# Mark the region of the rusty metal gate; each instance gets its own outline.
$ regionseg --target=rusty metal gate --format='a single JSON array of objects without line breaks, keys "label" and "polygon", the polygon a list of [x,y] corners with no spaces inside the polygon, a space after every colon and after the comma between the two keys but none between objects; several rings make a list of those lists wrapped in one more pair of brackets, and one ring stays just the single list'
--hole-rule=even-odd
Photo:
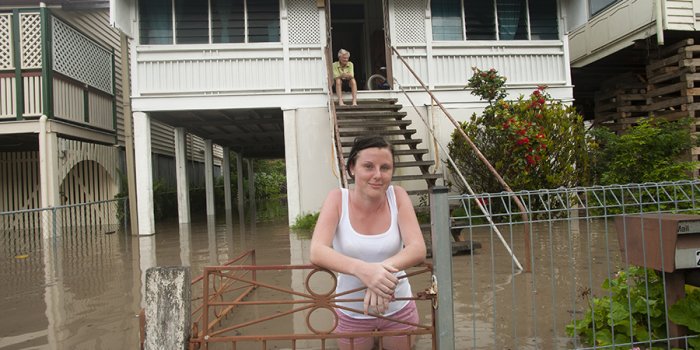
[{"label": "rusty metal gate", "polygon": [[421,341],[427,341],[432,349],[436,349],[435,330],[435,310],[436,294],[432,281],[432,266],[427,264],[406,270],[406,278],[411,278],[414,288],[420,287],[425,279],[428,288],[412,297],[398,300],[415,300],[423,320],[415,324],[383,315],[372,314],[383,320],[414,326],[413,330],[399,331],[379,331],[344,333],[334,332],[337,325],[336,307],[356,312],[364,311],[339,306],[336,302],[359,301],[363,300],[344,298],[346,294],[362,290],[358,289],[339,294],[335,293],[337,278],[332,272],[312,265],[257,265],[255,261],[255,250],[250,250],[220,266],[205,267],[203,275],[193,280],[192,330],[189,349],[206,349],[222,347],[236,349],[249,348],[260,349],[279,348],[302,349],[318,349],[335,348],[332,339],[343,338],[354,339],[366,337],[376,337],[380,343],[383,336],[423,336]]}]

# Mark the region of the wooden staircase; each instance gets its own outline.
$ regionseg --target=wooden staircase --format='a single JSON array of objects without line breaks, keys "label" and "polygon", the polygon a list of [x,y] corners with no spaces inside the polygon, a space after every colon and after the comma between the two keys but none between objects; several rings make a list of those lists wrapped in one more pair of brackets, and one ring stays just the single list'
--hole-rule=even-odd
[{"label": "wooden staircase", "polygon": [[[409,195],[422,195],[428,193],[428,189],[435,185],[437,179],[442,178],[442,174],[430,172],[430,167],[436,164],[435,160],[423,159],[430,152],[425,148],[419,148],[423,140],[411,138],[418,130],[409,128],[413,121],[404,119],[408,113],[401,111],[402,105],[396,103],[398,99],[376,99],[372,100],[359,100],[357,106],[336,106],[336,115],[343,153],[346,162],[355,137],[374,134],[383,136],[393,145],[396,158],[395,165],[395,173],[392,180],[403,182],[407,188]],[[422,181],[426,185],[414,185],[413,181]]]}]

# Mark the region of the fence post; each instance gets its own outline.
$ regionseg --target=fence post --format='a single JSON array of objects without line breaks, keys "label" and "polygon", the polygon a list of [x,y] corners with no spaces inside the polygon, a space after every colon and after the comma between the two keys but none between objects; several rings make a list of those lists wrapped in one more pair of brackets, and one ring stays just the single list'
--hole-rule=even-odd
[{"label": "fence post", "polygon": [[451,244],[449,207],[447,198],[448,188],[443,186],[434,186],[430,192],[432,256],[433,260],[434,276],[437,282],[437,306],[435,314],[435,319],[437,342],[437,348],[441,350],[454,350],[454,318],[452,280],[452,249]]},{"label": "fence post", "polygon": [[191,328],[191,282],[190,271],[188,267],[175,266],[171,267],[153,267],[146,270],[145,307],[145,335],[144,350],[167,349],[179,349],[184,350],[188,348]]},{"label": "fence post", "polygon": [[123,200],[123,227],[124,233],[128,235],[128,230],[127,226],[128,220],[127,213],[129,213],[130,212],[128,206],[129,206],[128,197],[124,197]]}]

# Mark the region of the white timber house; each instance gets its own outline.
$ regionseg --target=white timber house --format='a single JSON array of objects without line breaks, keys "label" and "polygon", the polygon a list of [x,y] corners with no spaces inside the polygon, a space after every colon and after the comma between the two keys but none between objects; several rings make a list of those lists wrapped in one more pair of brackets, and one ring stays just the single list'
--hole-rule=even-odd
[{"label": "white timber house", "polygon": [[[456,120],[468,120],[472,113],[481,111],[486,104],[464,90],[473,68],[496,69],[507,78],[511,98],[530,93],[537,85],[544,84],[552,96],[571,103],[573,94],[569,65],[569,53],[563,4],[558,0],[205,0],[112,0],[112,22],[129,38],[131,82],[130,100],[134,129],[134,148],[137,185],[139,235],[154,234],[152,191],[153,122],[175,128],[175,163],[183,163],[186,134],[203,138],[209,214],[214,213],[211,185],[211,145],[220,145],[223,150],[222,172],[228,189],[229,152],[235,152],[240,166],[243,158],[282,158],[286,161],[289,222],[300,214],[318,211],[328,190],[344,183],[336,152],[361,133],[375,132],[392,137],[401,148],[402,166],[396,169],[395,180],[418,195],[445,173],[436,141],[446,145],[454,128],[411,72],[412,70]],[[341,47],[350,51],[359,88],[360,109],[336,108],[329,87],[329,67]],[[177,166],[179,222],[189,222],[186,173]],[[380,115],[382,108],[390,110],[400,129],[385,131],[383,122],[352,119],[362,115]],[[377,72],[385,75],[389,89],[368,89],[367,79]],[[417,166],[422,176],[415,174]],[[231,199],[227,194],[227,209]]]},{"label": "white timber house", "polygon": [[[89,0],[16,1],[8,0],[0,3],[0,212],[6,213],[0,218],[0,232],[35,232],[50,225],[37,209],[113,200],[120,190],[120,178],[127,173],[127,146],[132,143],[132,128],[123,115],[130,115],[128,95],[123,92],[128,85],[127,37],[109,24],[109,1]],[[153,178],[176,184],[170,168],[174,168],[173,128],[154,121],[152,128]],[[117,226],[115,205],[62,211],[58,223],[77,229],[84,225]],[[203,140],[192,136],[188,138],[188,168],[193,185],[203,184]],[[221,166],[220,148],[215,148],[215,166]]]}]

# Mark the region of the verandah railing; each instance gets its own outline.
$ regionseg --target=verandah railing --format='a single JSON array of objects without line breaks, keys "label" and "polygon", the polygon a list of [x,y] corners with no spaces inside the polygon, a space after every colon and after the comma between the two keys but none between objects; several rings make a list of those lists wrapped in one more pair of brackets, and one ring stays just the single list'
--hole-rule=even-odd
[{"label": "verandah railing", "polygon": [[112,50],[104,47],[54,14],[47,8],[40,9],[19,9],[0,14],[0,88],[0,120],[21,120],[27,118],[37,118],[43,114],[51,118],[61,119],[72,123],[114,132],[116,125],[115,83],[114,54]]}]

